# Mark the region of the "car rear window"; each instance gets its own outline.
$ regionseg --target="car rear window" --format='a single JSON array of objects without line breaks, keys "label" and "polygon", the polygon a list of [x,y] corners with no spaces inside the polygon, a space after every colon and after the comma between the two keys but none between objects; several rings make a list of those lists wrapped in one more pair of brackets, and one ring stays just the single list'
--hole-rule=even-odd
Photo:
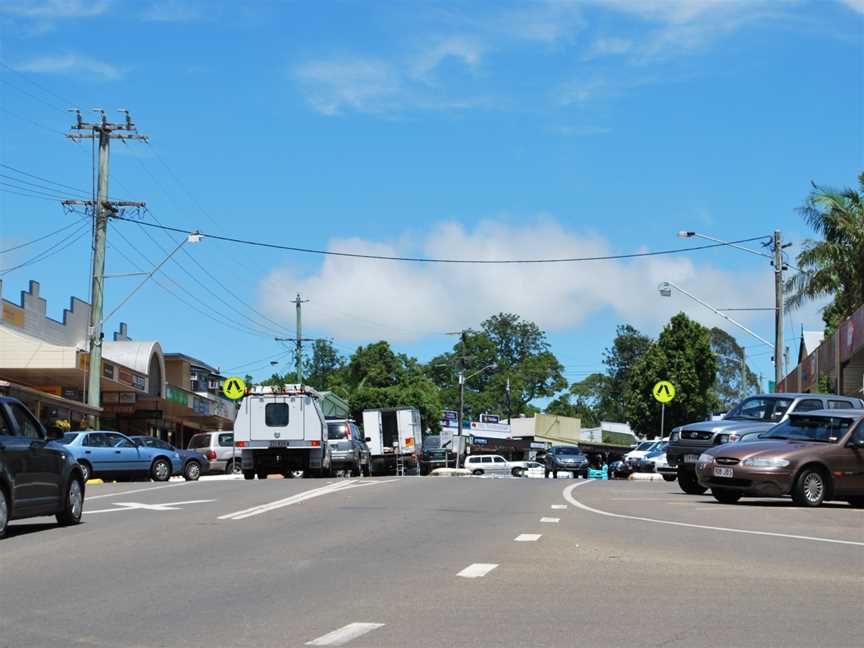
[{"label": "car rear window", "polygon": [[855,405],[851,401],[841,400],[828,400],[828,409],[855,409]]},{"label": "car rear window", "polygon": [[225,433],[219,434],[218,441],[218,445],[221,447],[233,447],[233,433]]},{"label": "car rear window", "polygon": [[77,432],[64,433],[62,438],[58,440],[61,444],[67,445],[73,442],[77,438],[78,434]]},{"label": "car rear window", "polygon": [[348,426],[344,423],[328,423],[328,439],[333,440],[340,440],[348,438]]},{"label": "car rear window", "polygon": [[286,403],[268,403],[265,407],[265,425],[268,427],[284,427],[288,425],[289,419],[290,406]]},{"label": "car rear window", "polygon": [[191,449],[200,448],[204,448],[209,447],[210,443],[210,434],[197,434],[192,437],[187,447]]}]

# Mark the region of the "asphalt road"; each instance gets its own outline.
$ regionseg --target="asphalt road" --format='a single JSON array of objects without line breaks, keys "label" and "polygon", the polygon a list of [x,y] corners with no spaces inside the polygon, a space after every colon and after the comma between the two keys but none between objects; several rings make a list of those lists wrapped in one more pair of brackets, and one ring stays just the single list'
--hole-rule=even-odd
[{"label": "asphalt road", "polygon": [[859,647],[864,636],[864,512],[839,504],[808,511],[784,501],[756,500],[733,506],[718,505],[710,496],[685,496],[674,483],[405,477],[400,479],[221,481],[168,484],[110,484],[88,487],[84,525],[58,529],[48,518],[15,522],[0,545],[0,647],[59,646],[266,646],[345,645],[353,648],[403,646],[794,646]]}]

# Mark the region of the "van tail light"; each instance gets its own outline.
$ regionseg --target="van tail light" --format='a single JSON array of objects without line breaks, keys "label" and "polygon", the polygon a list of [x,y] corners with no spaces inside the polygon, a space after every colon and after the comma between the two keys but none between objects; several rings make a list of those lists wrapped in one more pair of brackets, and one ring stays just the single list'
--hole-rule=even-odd
[{"label": "van tail light", "polygon": [[311,446],[314,447],[320,447],[321,443],[319,440],[312,440],[311,442]]},{"label": "van tail light", "polygon": [[215,460],[217,455],[216,455],[215,451],[211,450],[209,450],[205,455],[207,459],[211,461]]},{"label": "van tail light", "polygon": [[247,442],[245,441],[236,441],[234,445],[235,445],[236,448],[243,448],[247,446]]}]

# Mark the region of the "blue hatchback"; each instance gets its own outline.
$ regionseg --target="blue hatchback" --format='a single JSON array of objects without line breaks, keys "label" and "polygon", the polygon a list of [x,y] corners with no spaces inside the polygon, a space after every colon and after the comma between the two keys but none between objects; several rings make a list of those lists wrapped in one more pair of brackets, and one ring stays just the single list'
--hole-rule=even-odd
[{"label": "blue hatchback", "polygon": [[69,451],[82,467],[85,480],[98,476],[142,476],[151,478],[155,481],[167,481],[172,475],[182,470],[182,460],[177,452],[141,446],[126,436],[114,431],[87,431],[66,433],[60,441]]}]

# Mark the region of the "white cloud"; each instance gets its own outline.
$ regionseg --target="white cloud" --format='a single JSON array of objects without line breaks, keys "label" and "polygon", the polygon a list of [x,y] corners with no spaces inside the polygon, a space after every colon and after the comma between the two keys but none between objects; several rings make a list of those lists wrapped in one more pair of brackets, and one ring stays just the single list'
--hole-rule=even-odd
[{"label": "white cloud", "polygon": [[172,23],[193,21],[199,19],[202,15],[199,8],[181,0],[162,0],[149,3],[149,7],[142,12],[141,17],[147,21]]},{"label": "white cloud", "polygon": [[[418,332],[443,332],[476,325],[492,313],[503,311],[516,312],[550,331],[574,330],[596,313],[609,309],[622,319],[654,331],[674,313],[682,310],[708,325],[724,324],[722,319],[680,295],[672,299],[661,298],[656,287],[664,280],[674,281],[709,302],[727,306],[751,306],[770,301],[771,275],[767,272],[757,274],[719,270],[692,257],[681,255],[623,261],[609,260],[580,263],[496,265],[418,264],[326,257],[318,271],[306,276],[289,268],[274,269],[259,285],[259,307],[288,324],[295,312],[289,300],[298,291],[314,300],[315,306],[304,311],[304,319],[313,328],[341,340],[391,339],[405,341],[422,337]],[[443,258],[478,258],[483,259],[603,256],[615,253],[608,241],[597,235],[573,232],[553,221],[545,220],[517,226],[486,220],[470,231],[455,223],[439,223],[421,239],[416,249],[404,243],[375,242],[356,238],[331,241],[329,249],[381,255],[407,254]],[[742,321],[757,320],[760,314],[744,312]]]},{"label": "white cloud", "polygon": [[93,17],[107,13],[112,3],[108,0],[21,0],[17,1],[13,0],[0,4],[0,13],[27,18],[46,19],[63,19]]},{"label": "white cloud", "polygon": [[864,14],[864,0],[841,0],[841,2],[851,9],[860,13]]},{"label": "white cloud", "polygon": [[16,64],[12,67],[19,72],[29,72],[39,74],[69,75],[103,81],[114,81],[122,79],[125,75],[124,71],[113,65],[86,56],[70,53],[60,55],[37,57],[29,61]]},{"label": "white cloud", "polygon": [[438,41],[417,55],[411,69],[411,76],[427,80],[436,68],[448,59],[460,61],[471,70],[476,69],[480,62],[486,47],[477,39],[463,36],[453,36]]},{"label": "white cloud", "polygon": [[564,0],[542,0],[532,3],[525,3],[520,8],[505,10],[484,20],[484,28],[495,36],[551,44],[569,40],[585,26],[579,2]]},{"label": "white cloud", "polygon": [[390,63],[377,59],[352,58],[309,62],[299,66],[294,71],[295,76],[302,86],[307,99],[319,112],[328,115],[338,114],[347,108],[370,113],[385,113],[395,111],[401,106],[403,86],[399,71]]},{"label": "white cloud", "polygon": [[595,57],[626,54],[633,49],[633,44],[632,40],[625,38],[604,36],[595,40],[585,57],[590,59]]}]

